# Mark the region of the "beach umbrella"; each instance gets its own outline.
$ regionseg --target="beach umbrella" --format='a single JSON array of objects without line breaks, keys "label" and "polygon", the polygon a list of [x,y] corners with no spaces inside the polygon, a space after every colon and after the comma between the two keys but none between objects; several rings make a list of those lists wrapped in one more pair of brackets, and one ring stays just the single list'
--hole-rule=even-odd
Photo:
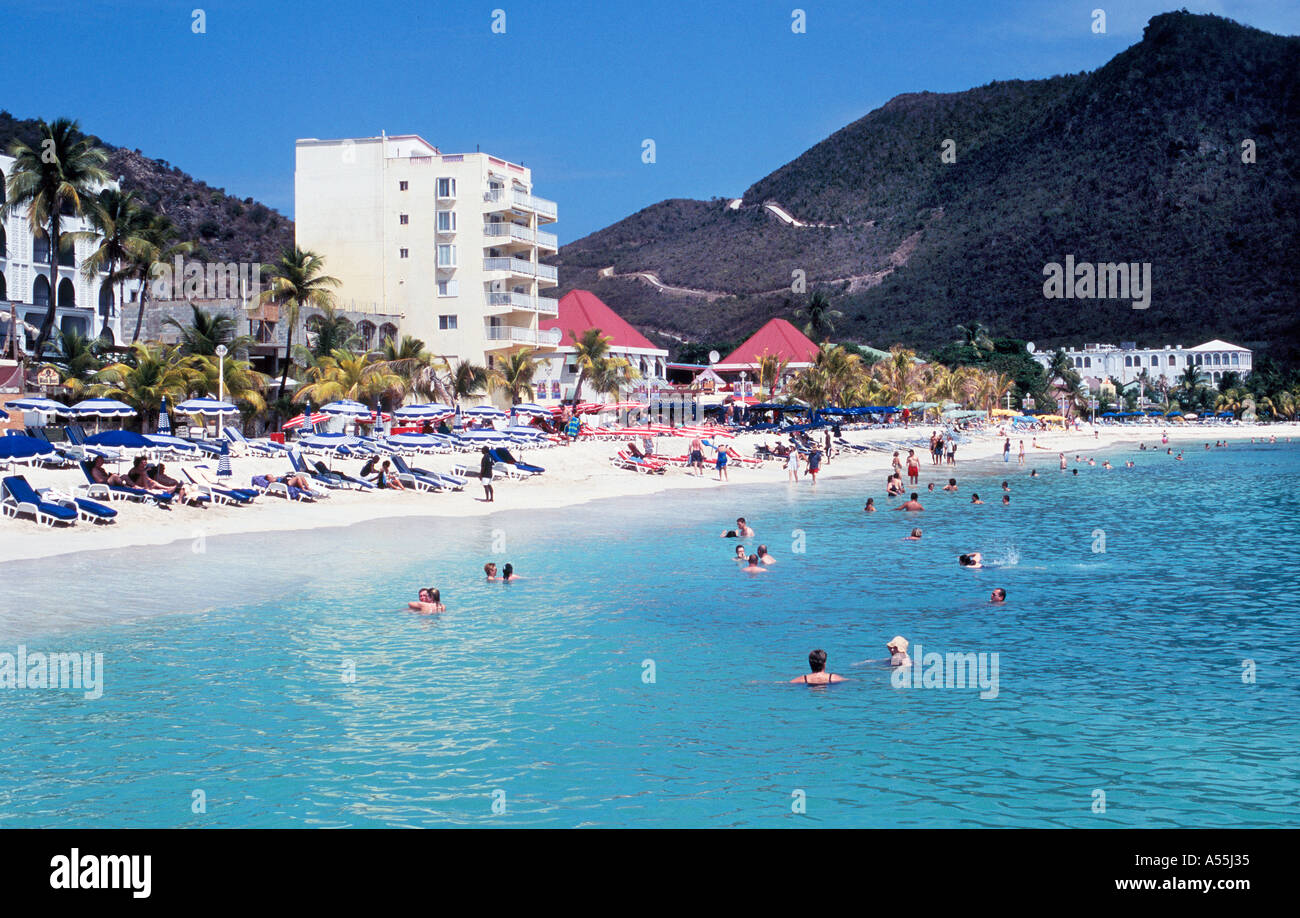
[{"label": "beach umbrella", "polygon": [[311,433],[304,436],[298,441],[301,446],[312,449],[331,450],[336,450],[342,447],[354,447],[364,444],[364,440],[358,437],[341,433]]},{"label": "beach umbrella", "polygon": [[328,420],[328,416],[319,412],[309,417],[304,414],[299,415],[286,421],[282,426],[282,430],[290,430],[302,428],[305,422],[309,428],[313,428],[316,424],[324,422]]},{"label": "beach umbrella", "polygon": [[41,439],[24,435],[0,436],[0,459],[25,459],[42,455],[53,454],[56,450],[49,443]]},{"label": "beach umbrella", "polygon": [[16,410],[49,413],[66,416],[70,413],[70,409],[65,405],[52,399],[40,397],[28,397],[6,402],[4,407]]},{"label": "beach umbrella", "polygon": [[450,406],[438,403],[404,405],[391,413],[394,419],[400,421],[433,421],[440,420],[455,413],[454,409]]},{"label": "beach umbrella", "polygon": [[179,403],[174,407],[178,412],[206,417],[220,417],[239,413],[239,409],[235,405],[212,398],[205,397],[190,399]]},{"label": "beach umbrella", "polygon": [[230,453],[230,442],[222,440],[222,451],[219,458],[217,476],[223,478],[228,478],[232,476]]},{"label": "beach umbrella", "polygon": [[88,436],[84,443],[89,446],[103,446],[130,449],[148,450],[153,445],[141,434],[125,430],[110,430]]},{"label": "beach umbrella", "polygon": [[604,406],[600,404],[587,402],[589,403],[580,403],[574,407],[573,412],[575,415],[580,414],[587,414],[596,413],[602,410]]},{"label": "beach umbrella", "polygon": [[534,403],[523,403],[512,407],[512,413],[516,415],[524,415],[538,417],[549,417],[551,413],[551,409],[545,407]]},{"label": "beach umbrella", "polygon": [[165,396],[161,398],[159,414],[157,426],[157,433],[170,436],[172,432],[169,415],[167,411],[166,399]]},{"label": "beach umbrella", "polygon": [[491,405],[482,405],[462,411],[463,416],[482,419],[504,419],[509,417],[508,413]]},{"label": "beach umbrella", "polygon": [[320,408],[321,412],[329,416],[346,418],[355,420],[360,419],[364,420],[370,419],[373,413],[369,407],[357,401],[348,399],[342,399],[328,403]]},{"label": "beach umbrella", "polygon": [[179,453],[193,454],[198,451],[198,447],[189,441],[167,434],[147,434],[143,437],[151,447],[164,449]]},{"label": "beach umbrella", "polygon": [[115,418],[135,417],[138,412],[133,408],[120,401],[107,398],[92,398],[79,402],[68,409],[68,413],[77,417]]}]

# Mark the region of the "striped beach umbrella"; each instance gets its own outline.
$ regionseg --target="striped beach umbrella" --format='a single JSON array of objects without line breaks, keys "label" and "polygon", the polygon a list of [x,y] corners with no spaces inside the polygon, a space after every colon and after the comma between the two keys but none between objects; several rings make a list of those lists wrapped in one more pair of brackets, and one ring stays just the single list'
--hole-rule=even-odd
[{"label": "striped beach umbrella", "polygon": [[524,403],[512,406],[512,413],[516,415],[522,415],[538,417],[548,417],[552,414],[551,409],[534,403]]},{"label": "striped beach umbrella", "polygon": [[47,413],[66,416],[71,412],[68,406],[49,398],[37,397],[28,397],[6,402],[4,407],[19,411],[29,411]]},{"label": "striped beach umbrella", "polygon": [[346,399],[340,399],[329,403],[321,407],[320,411],[326,415],[356,420],[369,420],[374,412],[367,406],[354,400]]},{"label": "striped beach umbrella", "polygon": [[170,436],[172,432],[169,415],[167,409],[167,402],[165,396],[161,398],[159,414],[157,426],[157,433],[166,436]]},{"label": "striped beach umbrella", "polygon": [[235,405],[212,398],[194,398],[181,402],[175,406],[175,410],[190,415],[197,415],[205,417],[220,417],[238,414],[239,410]]},{"label": "striped beach umbrella", "polygon": [[393,411],[393,418],[398,421],[413,421],[417,422],[441,420],[454,414],[454,408],[445,404],[435,403],[406,405]]},{"label": "striped beach umbrella", "polygon": [[232,474],[230,454],[230,442],[222,440],[222,451],[219,458],[217,476],[223,478],[230,478]]},{"label": "striped beach umbrella", "polygon": [[282,424],[282,430],[292,430],[302,428],[305,423],[310,431],[316,424],[323,423],[329,420],[329,416],[318,412],[309,417],[305,414],[301,414],[286,421]]},{"label": "striped beach umbrella", "polygon": [[491,405],[483,405],[463,410],[462,415],[466,417],[485,419],[504,419],[509,417],[508,413]]},{"label": "striped beach umbrella", "polygon": [[133,417],[137,415],[137,411],[121,401],[107,398],[92,398],[79,402],[68,410],[71,415],[78,417],[118,418]]}]

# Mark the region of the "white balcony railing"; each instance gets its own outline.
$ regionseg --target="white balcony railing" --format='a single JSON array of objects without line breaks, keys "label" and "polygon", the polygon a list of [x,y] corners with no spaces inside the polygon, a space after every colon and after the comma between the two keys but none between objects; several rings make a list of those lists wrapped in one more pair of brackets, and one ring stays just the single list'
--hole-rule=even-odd
[{"label": "white balcony railing", "polygon": [[534,297],[529,294],[511,291],[512,292],[488,292],[488,303],[490,307],[514,309],[542,313],[556,313],[558,309],[558,300],[551,297]]},{"label": "white balcony railing", "polygon": [[539,230],[535,232],[536,240],[536,245],[558,249],[558,238],[555,234],[544,232]]},{"label": "white balcony railing", "polygon": [[537,234],[529,227],[507,222],[498,223],[488,223],[484,225],[484,236],[496,238],[507,238],[527,244],[535,244]]},{"label": "white balcony railing", "polygon": [[536,276],[541,279],[545,279],[558,283],[558,271],[556,267],[542,264],[535,265]]},{"label": "white balcony railing", "polygon": [[506,325],[498,326],[485,326],[485,336],[490,341],[495,341],[515,343],[522,343],[536,346],[541,343],[539,332],[532,329]]},{"label": "white balcony railing", "polygon": [[554,201],[534,196],[525,192],[513,190],[512,203],[516,207],[535,211],[553,219],[557,218],[557,205]]},{"label": "white balcony railing", "polygon": [[536,276],[535,265],[531,262],[523,259],[506,256],[504,257],[489,257],[484,259],[484,271],[506,271],[530,277]]}]

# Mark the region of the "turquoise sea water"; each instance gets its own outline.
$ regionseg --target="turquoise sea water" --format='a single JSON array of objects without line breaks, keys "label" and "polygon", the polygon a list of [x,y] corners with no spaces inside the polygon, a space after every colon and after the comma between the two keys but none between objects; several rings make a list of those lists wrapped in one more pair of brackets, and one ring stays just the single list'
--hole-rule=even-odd
[{"label": "turquoise sea water", "polygon": [[[198,554],[191,543],[1,565],[0,650],[103,652],[104,697],[88,701],[76,690],[0,689],[6,753],[0,760],[0,826],[1074,826],[1079,827],[1300,825],[1300,688],[1294,656],[1300,624],[1293,566],[1300,555],[1300,446],[1241,444],[1218,450],[1187,449],[1187,461],[1133,451],[1138,468],[1057,473],[1055,452],[1033,456],[1041,478],[999,461],[958,466],[959,494],[922,493],[923,515],[887,512],[882,476],[809,485],[743,486],[469,520],[398,520],[316,532],[210,538]],[[999,653],[997,698],[964,688],[897,688],[880,661],[895,633],[930,652]],[[744,514],[779,560],[767,575],[741,575],[720,532]],[[851,681],[828,689],[780,684],[803,673],[815,646]],[[450,611],[433,618],[409,615],[404,602],[425,584],[439,585]],[[525,579],[509,585],[481,583],[481,563],[512,561]],[[988,569],[959,570],[957,553],[982,550]],[[986,602],[994,585],[1009,590],[1006,606]],[[1011,481],[1012,506],[999,506],[1001,478]],[[914,524],[925,530],[921,543],[900,540]],[[1254,661],[1254,683],[1243,682],[1243,660]],[[924,465],[922,482],[947,479]],[[867,494],[883,512],[862,513]],[[972,489],[990,503],[969,505]],[[200,790],[207,812],[192,812]]]}]

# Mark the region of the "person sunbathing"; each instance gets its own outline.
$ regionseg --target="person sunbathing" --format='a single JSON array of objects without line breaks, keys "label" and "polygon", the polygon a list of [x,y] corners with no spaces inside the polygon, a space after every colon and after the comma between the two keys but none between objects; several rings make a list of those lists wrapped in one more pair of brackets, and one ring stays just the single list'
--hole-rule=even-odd
[{"label": "person sunbathing", "polygon": [[104,468],[104,459],[103,455],[97,455],[91,463],[89,470],[90,475],[93,481],[98,484],[103,484],[115,487],[128,487],[132,486],[125,477],[108,471]]},{"label": "person sunbathing", "polygon": [[401,491],[406,489],[397,476],[392,473],[390,460],[384,460],[381,467],[376,473],[375,482],[378,488],[385,489],[383,488]]},{"label": "person sunbathing", "polygon": [[149,476],[159,485],[166,489],[171,489],[183,503],[187,498],[187,490],[181,482],[167,475],[164,464],[160,462],[153,468],[148,470]]},{"label": "person sunbathing", "polygon": [[131,469],[127,475],[127,480],[132,486],[146,490],[166,491],[184,500],[184,489],[178,485],[174,487],[168,487],[150,477],[144,456],[136,456]]}]

